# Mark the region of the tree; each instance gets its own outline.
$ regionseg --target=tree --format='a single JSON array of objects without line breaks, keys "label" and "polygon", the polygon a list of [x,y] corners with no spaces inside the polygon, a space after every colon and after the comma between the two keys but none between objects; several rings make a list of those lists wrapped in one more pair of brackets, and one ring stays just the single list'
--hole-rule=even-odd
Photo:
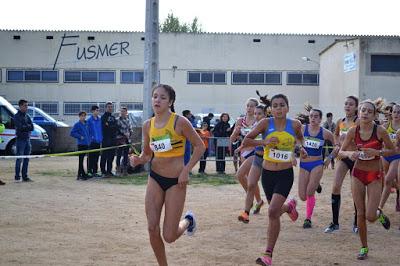
[{"label": "tree", "polygon": [[202,33],[201,24],[199,24],[198,19],[196,16],[191,23],[182,23],[180,22],[178,17],[174,16],[173,13],[169,13],[167,17],[164,21],[160,26],[160,31],[163,32],[176,32],[197,33]]}]

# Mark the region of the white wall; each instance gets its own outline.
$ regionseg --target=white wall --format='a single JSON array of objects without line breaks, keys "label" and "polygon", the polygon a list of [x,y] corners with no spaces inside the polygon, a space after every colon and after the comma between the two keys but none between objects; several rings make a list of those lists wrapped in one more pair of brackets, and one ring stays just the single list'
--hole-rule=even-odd
[{"label": "white wall", "polygon": [[[277,93],[287,94],[290,101],[292,114],[302,111],[304,102],[317,106],[319,101],[319,86],[286,86],[286,71],[311,71],[318,72],[319,67],[316,63],[302,61],[301,57],[305,56],[318,61],[318,53],[340,36],[303,35],[229,34],[207,34],[162,33],[160,37],[160,82],[172,85],[177,90],[177,112],[189,108],[194,113],[210,110],[217,112],[227,111],[234,117],[244,112],[244,103],[247,98],[256,96],[255,91],[258,90],[271,96]],[[142,84],[119,84],[120,70],[143,70],[144,50],[143,32],[65,32],[67,36],[79,35],[79,38],[65,38],[65,44],[76,43],[76,45],[62,47],[56,66],[60,71],[60,83],[6,83],[6,68],[30,68],[51,69],[54,64],[64,32],[32,31],[0,31],[0,67],[2,71],[2,81],[0,85],[0,95],[4,95],[11,101],[16,101],[21,98],[26,98],[32,101],[58,101],[60,105],[59,109],[62,117],[62,103],[66,101],[97,102],[110,100],[116,102],[137,102],[142,100]],[[116,70],[116,84],[63,83],[63,71],[71,69]],[[282,71],[282,85],[231,85],[231,71]],[[227,71],[227,85],[209,85],[187,84],[187,70],[220,70]],[[116,55],[100,56],[96,59],[77,59],[78,46],[80,52],[91,45],[110,48],[114,42],[113,51]],[[13,35],[21,35],[21,40],[13,40]],[[121,42],[126,46],[127,41],[130,45],[121,50]],[[88,40],[87,36],[94,36],[96,40]],[[53,40],[46,40],[47,35],[53,36]],[[260,39],[260,42],[253,42],[253,39]],[[308,40],[315,40],[315,43],[308,43]],[[172,66],[178,66],[174,72]]]}]

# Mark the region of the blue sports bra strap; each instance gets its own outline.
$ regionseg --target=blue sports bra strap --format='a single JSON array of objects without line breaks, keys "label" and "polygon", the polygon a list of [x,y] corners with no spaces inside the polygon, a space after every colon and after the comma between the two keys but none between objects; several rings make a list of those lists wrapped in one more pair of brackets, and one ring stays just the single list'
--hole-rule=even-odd
[{"label": "blue sports bra strap", "polygon": [[319,130],[318,139],[319,137],[322,141],[324,139],[323,134],[323,129],[324,128],[320,127],[320,132]]},{"label": "blue sports bra strap", "polygon": [[304,136],[310,136],[308,129],[308,124],[305,125]]},{"label": "blue sports bra strap", "polygon": [[286,120],[286,126],[285,131],[290,134],[294,136],[294,134],[295,136],[293,127],[292,123],[292,120],[288,118]]}]

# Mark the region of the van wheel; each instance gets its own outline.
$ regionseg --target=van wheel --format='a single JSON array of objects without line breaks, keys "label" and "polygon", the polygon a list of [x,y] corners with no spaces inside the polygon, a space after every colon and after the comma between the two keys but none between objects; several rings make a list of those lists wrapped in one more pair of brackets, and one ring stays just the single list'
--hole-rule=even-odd
[{"label": "van wheel", "polygon": [[11,141],[10,142],[7,146],[6,151],[7,156],[8,155],[15,156],[17,153],[16,143],[15,139]]}]

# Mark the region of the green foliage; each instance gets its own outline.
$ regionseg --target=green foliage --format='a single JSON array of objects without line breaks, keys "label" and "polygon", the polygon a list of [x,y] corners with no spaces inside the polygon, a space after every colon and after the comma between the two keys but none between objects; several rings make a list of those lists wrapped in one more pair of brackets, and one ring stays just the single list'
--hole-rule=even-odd
[{"label": "green foliage", "polygon": [[174,16],[173,13],[169,13],[167,17],[164,21],[160,26],[160,32],[175,32],[196,33],[201,33],[202,31],[201,25],[200,25],[197,17],[195,17],[191,23],[186,23],[180,22],[178,17]]}]

